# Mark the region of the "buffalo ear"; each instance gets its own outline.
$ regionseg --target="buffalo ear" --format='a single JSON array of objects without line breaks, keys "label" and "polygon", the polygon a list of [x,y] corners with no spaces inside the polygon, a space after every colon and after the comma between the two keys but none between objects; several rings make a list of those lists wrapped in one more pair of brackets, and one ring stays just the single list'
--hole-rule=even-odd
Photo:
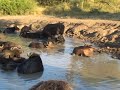
[{"label": "buffalo ear", "polygon": [[48,40],[47,42],[43,42],[43,45],[46,49],[48,45]]},{"label": "buffalo ear", "polygon": [[30,57],[33,53],[31,52],[26,54],[28,55],[26,56]]},{"label": "buffalo ear", "polygon": [[63,24],[65,23],[62,21],[57,22]]},{"label": "buffalo ear", "polygon": [[32,30],[32,24],[30,24],[29,27],[30,30]]},{"label": "buffalo ear", "polygon": [[29,54],[27,53],[28,58],[29,56]]},{"label": "buffalo ear", "polygon": [[0,48],[3,48],[4,46],[5,45],[1,45]]},{"label": "buffalo ear", "polygon": [[10,50],[13,50],[17,47],[11,47]]}]

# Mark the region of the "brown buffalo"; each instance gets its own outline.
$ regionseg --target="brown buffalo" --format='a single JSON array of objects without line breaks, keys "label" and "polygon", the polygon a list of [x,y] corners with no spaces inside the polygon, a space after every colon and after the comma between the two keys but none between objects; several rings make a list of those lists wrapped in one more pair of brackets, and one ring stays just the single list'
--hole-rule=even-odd
[{"label": "brown buffalo", "polygon": [[21,29],[20,36],[26,38],[30,38],[34,39],[37,38],[41,38],[42,36],[42,35],[41,31],[34,31],[33,33],[32,28],[32,24],[28,26],[25,26]]},{"label": "brown buffalo", "polygon": [[29,47],[34,48],[46,48],[47,46],[47,42],[31,42],[29,45]]},{"label": "brown buffalo", "polygon": [[15,58],[19,58],[20,56],[21,53],[22,55],[22,50],[16,47],[11,47],[11,49],[9,50],[4,50],[3,52],[3,56],[6,58],[10,58],[14,59]]},{"label": "brown buffalo", "polygon": [[12,50],[4,50],[1,55],[0,58],[0,64],[2,69],[7,70],[12,70],[16,69],[17,66],[25,60],[25,58],[20,57],[21,52],[22,54],[21,50],[20,50],[15,47],[13,48],[10,49]]},{"label": "brown buffalo", "polygon": [[20,46],[15,44],[15,43],[8,41],[0,41],[0,51],[9,50],[12,48],[10,47],[20,47]]},{"label": "brown buffalo", "polygon": [[16,69],[17,66],[21,63],[25,61],[25,58],[19,57],[21,58],[12,59],[14,58],[5,58],[3,55],[2,57],[1,55],[0,60],[1,69],[6,70],[12,70]]},{"label": "brown buffalo", "polygon": [[57,23],[53,24],[49,24],[45,26],[42,32],[44,37],[48,38],[49,37],[54,37],[58,35],[63,35],[65,27],[63,23]]},{"label": "brown buffalo", "polygon": [[38,49],[43,48],[47,48],[54,47],[54,42],[48,39],[49,40],[38,42],[31,42],[28,47],[35,48],[40,48]]},{"label": "brown buffalo", "polygon": [[42,72],[44,68],[43,69],[43,64],[40,56],[38,55],[40,54],[32,53],[29,57],[28,59],[27,59],[18,66],[17,71],[18,73],[25,74],[30,74],[38,72]]},{"label": "brown buffalo", "polygon": [[20,34],[21,37],[34,39],[38,39],[43,37],[41,32],[37,31],[35,32],[24,32]]},{"label": "brown buffalo", "polygon": [[17,27],[19,26],[15,26],[13,27],[9,27],[4,30],[3,33],[11,34],[12,33],[16,33],[14,32],[21,30]]},{"label": "brown buffalo", "polygon": [[66,82],[64,81],[53,80],[49,80],[47,81],[43,81],[34,86],[30,89],[28,90],[73,90],[71,86]]},{"label": "brown buffalo", "polygon": [[8,58],[0,57],[0,59],[1,69],[6,70],[13,70],[17,67],[17,63],[16,63],[11,59],[13,58]]},{"label": "brown buffalo", "polygon": [[28,25],[30,26],[23,26],[21,30],[20,35],[21,36],[28,32],[30,32],[31,28],[32,25]]},{"label": "brown buffalo", "polygon": [[73,54],[81,56],[85,56],[89,57],[92,56],[95,48],[94,48],[90,45],[87,45],[83,46],[75,47],[72,53]]}]

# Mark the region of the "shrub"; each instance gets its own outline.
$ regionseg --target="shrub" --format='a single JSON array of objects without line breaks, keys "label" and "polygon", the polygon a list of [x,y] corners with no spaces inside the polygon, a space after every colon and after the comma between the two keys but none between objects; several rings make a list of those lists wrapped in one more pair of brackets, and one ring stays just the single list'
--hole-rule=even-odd
[{"label": "shrub", "polygon": [[37,6],[37,3],[33,0],[0,0],[0,13],[6,15],[19,15],[29,13]]},{"label": "shrub", "polygon": [[[44,12],[45,14],[56,15],[60,15],[67,14],[70,9],[70,4],[68,3],[60,3],[60,4],[53,6],[49,7],[49,5]],[[65,14],[65,12],[66,12],[66,13]]]},{"label": "shrub", "polygon": [[55,5],[66,2],[69,2],[71,0],[36,0],[38,1],[40,5],[45,6],[51,6]]}]

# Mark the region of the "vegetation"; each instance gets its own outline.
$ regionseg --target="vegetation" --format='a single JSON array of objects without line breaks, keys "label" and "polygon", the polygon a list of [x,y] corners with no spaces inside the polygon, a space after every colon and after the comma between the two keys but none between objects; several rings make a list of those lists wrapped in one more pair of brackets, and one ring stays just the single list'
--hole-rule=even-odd
[{"label": "vegetation", "polygon": [[0,0],[0,13],[4,15],[20,15],[28,13],[31,13],[37,5],[35,1],[33,0]]},{"label": "vegetation", "polygon": [[50,6],[58,4],[65,2],[69,2],[71,0],[36,0],[38,1],[40,5],[45,6]]},{"label": "vegetation", "polygon": [[120,0],[68,0],[70,1],[60,3],[56,5],[52,6],[49,7],[48,5],[47,9],[43,12],[48,15],[48,14],[51,15],[58,16],[62,17],[61,16],[65,17],[65,16],[69,17],[82,18],[86,18],[101,19],[112,19],[116,20],[120,19]]},{"label": "vegetation", "polygon": [[[73,9],[74,6],[74,9],[80,9],[86,12],[92,12],[96,11],[105,12],[115,13],[120,12],[120,0],[69,0],[71,1],[67,2],[67,5]],[[55,9],[59,7],[61,7],[59,6],[61,5],[56,5],[55,4],[56,8],[53,6]],[[64,7],[65,6],[61,6],[63,9]]]},{"label": "vegetation", "polygon": [[120,13],[120,0],[0,0],[0,13],[3,15],[17,15],[30,14],[35,12],[36,14],[40,14],[41,11],[44,14],[54,15],[61,16],[61,15],[64,16],[78,16],[82,15],[84,16],[88,14],[91,15],[95,14],[97,15],[109,13],[109,15],[115,13]]}]

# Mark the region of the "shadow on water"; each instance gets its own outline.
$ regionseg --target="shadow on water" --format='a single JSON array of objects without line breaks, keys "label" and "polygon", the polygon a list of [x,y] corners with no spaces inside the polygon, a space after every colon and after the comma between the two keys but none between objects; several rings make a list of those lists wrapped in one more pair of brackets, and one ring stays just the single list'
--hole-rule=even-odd
[{"label": "shadow on water", "polygon": [[20,78],[25,80],[26,81],[35,80],[41,77],[43,73],[44,72],[37,72],[39,73],[29,74],[19,74],[18,72],[18,75]]}]

